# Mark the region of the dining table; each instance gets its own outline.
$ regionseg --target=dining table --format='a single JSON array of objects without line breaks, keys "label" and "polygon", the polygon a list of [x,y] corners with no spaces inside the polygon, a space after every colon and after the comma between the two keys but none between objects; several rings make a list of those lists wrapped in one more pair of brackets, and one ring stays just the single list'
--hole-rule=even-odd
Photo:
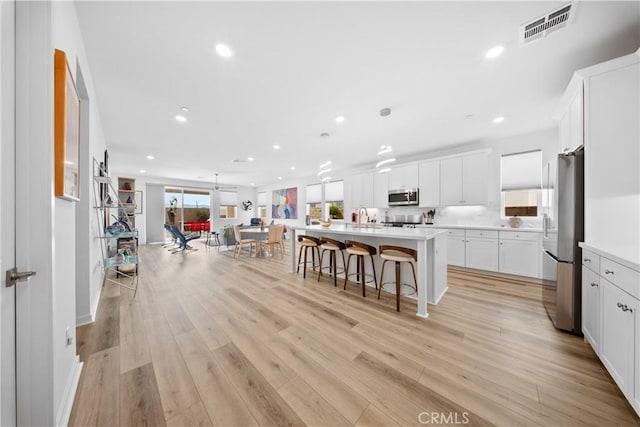
[{"label": "dining table", "polygon": [[[268,240],[269,227],[253,227],[251,228],[239,229],[241,235],[250,236],[249,238],[253,239],[259,242],[262,240]],[[264,255],[264,247],[261,254],[256,247],[256,256]]]}]

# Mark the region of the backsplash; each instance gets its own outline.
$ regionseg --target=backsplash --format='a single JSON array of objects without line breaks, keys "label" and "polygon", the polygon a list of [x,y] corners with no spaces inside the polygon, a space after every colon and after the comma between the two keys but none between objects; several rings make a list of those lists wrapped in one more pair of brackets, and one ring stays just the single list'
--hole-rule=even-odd
[{"label": "backsplash", "polygon": [[[434,224],[452,225],[501,226],[509,227],[508,218],[501,218],[499,207],[472,206],[448,206],[450,207],[436,208],[436,214],[434,218]],[[425,213],[432,208],[408,207],[396,207],[385,209],[369,209],[369,214],[372,218],[372,211],[377,217],[379,222],[385,214],[392,215],[412,215]],[[539,228],[543,225],[541,218],[530,218],[522,217],[523,222],[522,227],[531,228]]]}]

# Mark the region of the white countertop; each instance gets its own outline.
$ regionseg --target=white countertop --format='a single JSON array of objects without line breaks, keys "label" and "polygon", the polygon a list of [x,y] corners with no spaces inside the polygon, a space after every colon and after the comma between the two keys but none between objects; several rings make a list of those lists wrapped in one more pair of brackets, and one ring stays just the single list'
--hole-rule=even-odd
[{"label": "white countertop", "polygon": [[640,272],[640,265],[638,263],[621,257],[604,251],[595,247],[589,245],[583,242],[579,242],[578,245],[582,248],[588,250],[613,261],[626,267]]},{"label": "white countertop", "polygon": [[328,227],[323,227],[318,225],[304,226],[293,226],[292,228],[298,231],[308,231],[318,233],[353,235],[386,238],[414,240],[429,240],[445,232],[437,229],[413,228],[385,227],[367,227],[357,228],[356,226],[340,224],[340,225],[335,224]]},{"label": "white countertop", "polygon": [[539,233],[543,231],[542,228],[524,227],[517,228],[513,228],[506,226],[477,225],[458,225],[460,224],[453,225],[441,224],[421,224],[416,225],[416,228],[431,228],[454,229],[462,229],[485,230],[510,231],[525,232],[537,232]]}]

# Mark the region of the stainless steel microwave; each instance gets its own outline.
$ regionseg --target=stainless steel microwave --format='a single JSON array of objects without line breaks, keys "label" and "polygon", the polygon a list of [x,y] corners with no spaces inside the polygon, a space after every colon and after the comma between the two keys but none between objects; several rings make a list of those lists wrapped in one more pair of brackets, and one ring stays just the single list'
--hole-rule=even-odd
[{"label": "stainless steel microwave", "polygon": [[389,190],[388,195],[388,206],[404,206],[417,205],[419,204],[418,189],[402,189],[400,190]]}]

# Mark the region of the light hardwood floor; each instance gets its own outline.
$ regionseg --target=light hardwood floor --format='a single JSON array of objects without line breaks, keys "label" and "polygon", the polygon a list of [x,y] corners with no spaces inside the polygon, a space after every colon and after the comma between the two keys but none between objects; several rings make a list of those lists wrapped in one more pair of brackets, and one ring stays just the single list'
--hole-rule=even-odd
[{"label": "light hardwood floor", "polygon": [[85,364],[69,425],[230,426],[271,425],[354,426],[386,426],[449,423],[469,421],[468,425],[525,425],[574,426],[637,425],[639,421],[591,349],[582,339],[553,329],[542,306],[540,286],[449,270],[449,290],[438,306],[428,306],[430,317],[426,320],[415,317],[416,302],[403,298],[401,314],[396,312],[394,298],[388,293],[379,302],[371,291],[364,300],[355,285],[335,288],[329,276],[317,283],[315,274],[289,274],[290,258],[233,258],[233,252],[206,248],[200,240],[192,242],[199,252],[172,255],[159,246],[142,246],[138,296],[133,300],[132,292],[107,283],[103,289],[96,322],[77,329],[78,353]]}]

